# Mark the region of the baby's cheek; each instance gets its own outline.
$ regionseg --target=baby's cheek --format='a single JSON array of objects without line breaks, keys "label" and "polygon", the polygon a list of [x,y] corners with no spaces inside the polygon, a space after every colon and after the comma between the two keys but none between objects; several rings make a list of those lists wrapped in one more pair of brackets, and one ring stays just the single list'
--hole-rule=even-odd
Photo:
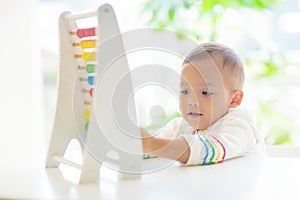
[{"label": "baby's cheek", "polygon": [[226,104],[222,103],[215,105],[213,109],[211,110],[213,110],[211,118],[211,123],[213,123],[218,120],[218,119],[222,117],[228,112],[228,108],[227,108]]},{"label": "baby's cheek", "polygon": [[184,107],[185,109],[184,102],[182,99],[182,98],[180,98],[179,103],[179,108],[181,113],[183,113]]}]

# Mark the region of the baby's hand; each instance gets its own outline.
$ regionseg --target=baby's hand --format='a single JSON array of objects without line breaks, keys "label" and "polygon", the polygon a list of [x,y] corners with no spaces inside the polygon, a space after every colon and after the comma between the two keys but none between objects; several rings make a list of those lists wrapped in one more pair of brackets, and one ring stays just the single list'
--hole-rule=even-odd
[{"label": "baby's hand", "polygon": [[156,138],[154,137],[150,134],[145,129],[141,128],[140,131],[141,133],[141,137],[143,148],[144,153],[149,155],[152,156],[162,157],[179,161],[180,162],[185,163],[187,162],[190,155],[190,149],[188,144],[185,140],[184,138],[174,139],[170,139]]},{"label": "baby's hand", "polygon": [[140,128],[142,142],[143,148],[144,153],[150,153],[152,152],[152,148],[154,137],[150,134],[143,128]]}]

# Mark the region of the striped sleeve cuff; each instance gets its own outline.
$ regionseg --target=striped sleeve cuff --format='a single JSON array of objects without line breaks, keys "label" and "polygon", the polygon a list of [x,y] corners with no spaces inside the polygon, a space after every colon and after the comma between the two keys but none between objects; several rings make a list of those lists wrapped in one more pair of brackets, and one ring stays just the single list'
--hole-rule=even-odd
[{"label": "striped sleeve cuff", "polygon": [[226,149],[222,142],[217,138],[213,136],[205,136],[198,134],[194,135],[184,135],[180,137],[182,137],[186,140],[190,148],[190,156],[186,164],[184,165],[202,165],[219,163],[224,161],[226,154]]}]

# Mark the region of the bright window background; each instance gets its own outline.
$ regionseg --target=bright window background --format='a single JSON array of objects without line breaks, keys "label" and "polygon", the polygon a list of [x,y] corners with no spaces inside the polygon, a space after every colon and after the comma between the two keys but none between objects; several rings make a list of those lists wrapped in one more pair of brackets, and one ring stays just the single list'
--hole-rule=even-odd
[{"label": "bright window background", "polygon": [[[214,9],[222,11],[222,23],[218,25],[218,41],[230,45],[238,51],[245,60],[247,77],[245,89],[245,98],[243,105],[256,113],[259,126],[265,136],[267,144],[285,144],[300,145],[300,108],[299,104],[300,100],[300,81],[298,77],[300,73],[300,0],[282,0],[278,5],[274,5],[271,10],[231,9],[225,9],[220,6],[215,6]],[[96,10],[102,1],[90,0],[83,1],[77,0],[40,0],[38,8],[38,23],[40,60],[43,71],[45,96],[44,100],[45,110],[45,123],[46,141],[50,136],[54,118],[56,99],[56,81],[59,64],[58,45],[58,18],[61,12],[68,10],[74,13]],[[146,4],[146,0],[130,1],[112,0],[107,2],[112,4],[116,13],[121,31],[127,31],[150,26],[155,26],[155,22],[149,25],[152,14],[150,10],[142,11]],[[203,33],[203,41],[209,40],[209,21],[203,22],[203,27],[194,26],[193,20],[197,20],[196,11],[192,9],[187,12],[176,13],[178,18],[187,19],[184,24],[185,31],[189,29],[198,30]],[[139,111],[138,115],[142,124],[149,125],[152,121],[150,114],[152,108],[159,103],[156,98],[143,99],[142,94],[138,97],[140,102],[147,102],[139,105]],[[168,102],[169,94],[154,86],[142,91],[154,96],[159,94],[163,102]],[[145,51],[143,56],[139,55],[129,57],[129,63],[136,65],[141,58],[159,60],[164,58],[157,58],[157,55]],[[172,116],[179,109],[171,98],[171,106],[165,110],[167,116]],[[161,24],[167,28],[175,29],[184,26],[181,24]],[[271,60],[278,68],[271,66],[267,67],[261,63]],[[173,61],[178,64],[176,71],[180,66],[180,61]],[[166,10],[166,15],[171,14]]]}]

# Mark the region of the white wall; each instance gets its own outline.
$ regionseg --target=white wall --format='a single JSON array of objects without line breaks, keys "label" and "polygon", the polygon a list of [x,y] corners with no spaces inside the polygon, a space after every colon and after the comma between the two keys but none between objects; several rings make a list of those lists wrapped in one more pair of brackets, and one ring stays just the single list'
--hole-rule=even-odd
[{"label": "white wall", "polygon": [[[0,43],[0,56],[1,60],[0,75],[0,86],[1,90],[0,105],[0,164],[6,163],[15,164],[19,163],[18,159],[24,159],[28,165],[33,157],[31,154],[35,151],[40,151],[41,144],[43,115],[42,112],[42,95],[41,91],[42,85],[42,77],[41,70],[38,65],[38,52],[37,45],[35,41],[36,34],[34,20],[35,22],[36,0],[11,0],[9,1],[0,1],[0,22],[1,26]],[[3,153],[10,156],[2,156]]]}]

